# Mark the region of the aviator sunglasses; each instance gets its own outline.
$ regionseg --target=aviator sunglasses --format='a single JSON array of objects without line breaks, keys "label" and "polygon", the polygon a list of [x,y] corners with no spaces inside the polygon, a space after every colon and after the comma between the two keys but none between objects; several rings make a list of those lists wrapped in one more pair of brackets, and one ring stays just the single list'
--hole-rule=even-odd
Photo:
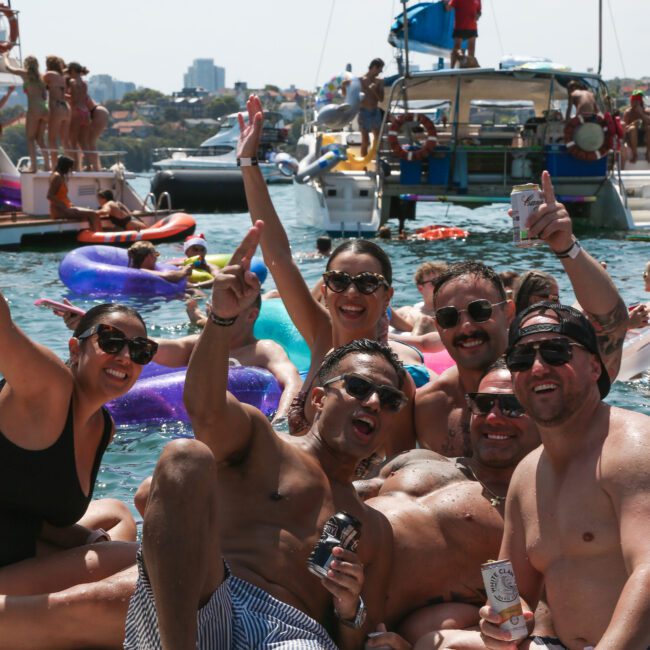
[{"label": "aviator sunglasses", "polygon": [[342,379],[344,388],[349,395],[361,401],[365,401],[372,393],[377,393],[380,401],[381,408],[396,412],[400,410],[407,402],[408,400],[405,394],[399,390],[393,387],[385,385],[379,385],[374,383],[360,375],[349,373],[334,377],[324,382],[323,386],[327,386],[332,383]]},{"label": "aviator sunglasses", "polygon": [[466,393],[466,400],[472,414],[486,416],[491,412],[495,404],[498,404],[500,412],[506,417],[511,418],[519,418],[526,412],[514,394],[504,393]]},{"label": "aviator sunglasses", "polygon": [[547,364],[553,366],[560,366],[569,362],[572,358],[572,347],[576,346],[585,349],[582,344],[562,338],[557,338],[517,345],[512,348],[508,353],[506,357],[506,365],[511,372],[515,372],[528,371],[533,365],[538,350],[542,359]]},{"label": "aviator sunglasses", "polygon": [[153,358],[158,348],[158,344],[153,340],[143,337],[139,337],[127,338],[125,334],[119,329],[113,326],[105,324],[96,324],[79,335],[77,339],[81,341],[97,334],[97,342],[100,349],[104,352],[111,355],[117,355],[127,344],[130,359],[135,363],[142,365],[148,364]]},{"label": "aviator sunglasses", "polygon": [[445,306],[435,311],[435,317],[439,325],[444,329],[448,329],[457,325],[461,312],[467,312],[471,319],[475,322],[484,322],[490,319],[494,307],[505,304],[506,300],[495,303],[491,303],[486,299],[479,299],[468,303],[467,307],[463,309],[459,309],[454,306]]},{"label": "aviator sunglasses", "polygon": [[369,295],[378,290],[380,286],[389,287],[388,283],[383,275],[370,272],[365,272],[352,276],[346,272],[333,270],[324,272],[322,277],[327,288],[336,293],[344,292],[352,283],[361,294]]}]

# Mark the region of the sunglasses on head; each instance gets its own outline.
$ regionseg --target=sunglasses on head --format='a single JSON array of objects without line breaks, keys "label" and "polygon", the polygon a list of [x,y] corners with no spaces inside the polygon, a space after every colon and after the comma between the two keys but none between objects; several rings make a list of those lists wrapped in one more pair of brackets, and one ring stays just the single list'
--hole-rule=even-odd
[{"label": "sunglasses on head", "polygon": [[117,355],[127,344],[130,359],[135,363],[142,365],[148,364],[153,358],[158,348],[158,344],[153,340],[143,337],[139,337],[127,338],[125,334],[119,329],[113,326],[105,324],[96,324],[79,335],[77,339],[81,341],[97,334],[97,342],[100,349],[104,352],[111,355]]},{"label": "sunglasses on head", "polygon": [[526,412],[514,394],[498,393],[499,394],[487,393],[477,393],[466,393],[466,400],[472,414],[485,416],[489,414],[497,403],[500,411],[505,417],[512,418],[519,418]]},{"label": "sunglasses on head", "polygon": [[337,376],[326,381],[322,386],[327,386],[332,383],[342,379],[344,388],[349,395],[361,401],[365,401],[372,393],[377,393],[380,401],[381,408],[396,412],[398,411],[407,403],[408,399],[403,392],[391,386],[383,385],[378,385],[362,376],[354,373],[345,374]]},{"label": "sunglasses on head", "polygon": [[533,366],[538,350],[543,361],[547,364],[553,366],[560,366],[569,362],[572,358],[572,347],[579,347],[585,349],[580,343],[574,342],[564,338],[558,338],[522,344],[514,346],[508,353],[506,357],[506,365],[511,372],[517,372],[529,370]]},{"label": "sunglasses on head", "polygon": [[352,276],[346,272],[333,270],[331,271],[326,271],[323,275],[324,282],[328,289],[336,293],[340,293],[346,290],[352,283],[361,294],[369,295],[378,290],[380,286],[389,287],[388,283],[384,276],[380,274],[369,272],[365,272]]},{"label": "sunglasses on head", "polygon": [[[536,293],[531,295],[531,305],[533,301],[534,302],[539,302],[543,301],[555,303],[559,302],[559,294],[555,294],[551,293],[545,294]],[[532,301],[532,297],[536,300]]]},{"label": "sunglasses on head", "polygon": [[486,299],[479,299],[468,303],[467,307],[463,309],[459,309],[454,306],[445,306],[435,311],[435,317],[439,325],[444,329],[450,328],[456,326],[459,321],[460,313],[467,312],[471,319],[476,322],[484,322],[490,319],[494,307],[505,304],[506,300],[495,303],[491,303]]}]

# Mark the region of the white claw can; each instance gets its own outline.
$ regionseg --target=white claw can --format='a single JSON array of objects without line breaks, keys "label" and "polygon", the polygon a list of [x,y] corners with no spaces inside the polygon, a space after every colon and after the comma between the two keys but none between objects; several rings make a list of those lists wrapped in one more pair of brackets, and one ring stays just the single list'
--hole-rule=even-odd
[{"label": "white claw can", "polygon": [[488,561],[480,566],[488,600],[492,608],[507,620],[500,625],[501,629],[510,631],[512,640],[524,638],[529,634],[524,617],[518,590],[516,583],[512,565],[509,560]]},{"label": "white claw can", "polygon": [[513,224],[513,241],[516,246],[525,247],[541,244],[541,240],[537,238],[530,238],[528,231],[528,221],[530,216],[545,200],[538,184],[529,183],[514,186],[511,195],[511,200]]}]

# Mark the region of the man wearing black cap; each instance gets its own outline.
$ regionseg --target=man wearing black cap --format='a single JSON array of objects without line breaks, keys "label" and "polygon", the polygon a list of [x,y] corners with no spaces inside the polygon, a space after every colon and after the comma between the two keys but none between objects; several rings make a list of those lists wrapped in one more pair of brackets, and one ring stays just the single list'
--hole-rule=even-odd
[{"label": "man wearing black cap", "polygon": [[[515,395],[538,426],[543,445],[523,460],[514,473],[507,497],[505,527],[500,557],[511,559],[524,608],[534,609],[544,585],[558,639],[551,640],[555,647],[571,648],[644,649],[650,646],[650,456],[648,449],[649,417],[602,403],[610,388],[610,377],[599,352],[598,339],[590,322],[579,311],[558,304],[538,303],[520,313],[510,328],[506,362],[512,373]],[[489,607],[483,607],[481,628],[487,648],[506,648],[509,634],[499,629],[500,617]]]}]

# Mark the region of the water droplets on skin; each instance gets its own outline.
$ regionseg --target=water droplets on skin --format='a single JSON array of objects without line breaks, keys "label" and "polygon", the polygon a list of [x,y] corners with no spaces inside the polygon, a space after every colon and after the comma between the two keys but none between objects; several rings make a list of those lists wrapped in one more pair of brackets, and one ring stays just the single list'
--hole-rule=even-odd
[{"label": "water droplets on skin", "polygon": [[[417,209],[418,221],[406,223],[410,230],[433,222],[465,228],[472,234],[465,240],[433,242],[419,241],[380,241],[393,261],[396,294],[394,307],[421,301],[421,297],[411,279],[416,268],[423,261],[439,259],[452,262],[473,258],[492,264],[497,271],[512,269],[522,272],[533,267],[549,272],[559,279],[560,292],[565,302],[572,303],[574,295],[558,261],[545,247],[518,249],[511,244],[510,220],[503,206],[482,207],[475,210],[435,204],[420,204]],[[85,310],[102,301],[71,297],[58,279],[58,264],[67,250],[61,249],[48,251],[4,252],[0,257],[0,287],[9,301],[15,321],[27,334],[66,358],[69,333],[59,319],[49,312],[32,307],[34,299],[41,297],[57,299],[67,296]],[[190,427],[176,423],[166,423],[158,426],[120,427],[105,456],[95,497],[117,497],[132,507],[132,499],[139,484],[151,472],[164,445],[175,437],[192,435]],[[642,276],[643,266],[650,257],[650,242],[627,242],[618,235],[580,233],[581,242],[594,258],[608,261],[608,271],[627,302],[650,298],[644,291]],[[141,312],[152,336],[173,337],[191,334],[183,302],[156,300],[132,302]],[[197,231],[205,233],[210,253],[230,252],[249,228],[250,222],[248,215],[197,215]],[[302,223],[296,211],[292,185],[269,187],[277,210],[288,232],[294,253],[314,251],[316,238],[322,233]],[[650,376],[645,376],[638,381],[615,383],[607,399],[607,403],[650,414]],[[325,269],[324,259],[301,259],[299,266],[309,286],[313,285]],[[162,259],[182,256],[182,246],[179,242],[159,245]],[[143,197],[149,190],[150,178],[138,177],[132,183]],[[275,285],[270,274],[263,288],[270,291]],[[397,223],[391,220],[390,224],[395,232]],[[334,239],[333,247],[341,241]]]}]

